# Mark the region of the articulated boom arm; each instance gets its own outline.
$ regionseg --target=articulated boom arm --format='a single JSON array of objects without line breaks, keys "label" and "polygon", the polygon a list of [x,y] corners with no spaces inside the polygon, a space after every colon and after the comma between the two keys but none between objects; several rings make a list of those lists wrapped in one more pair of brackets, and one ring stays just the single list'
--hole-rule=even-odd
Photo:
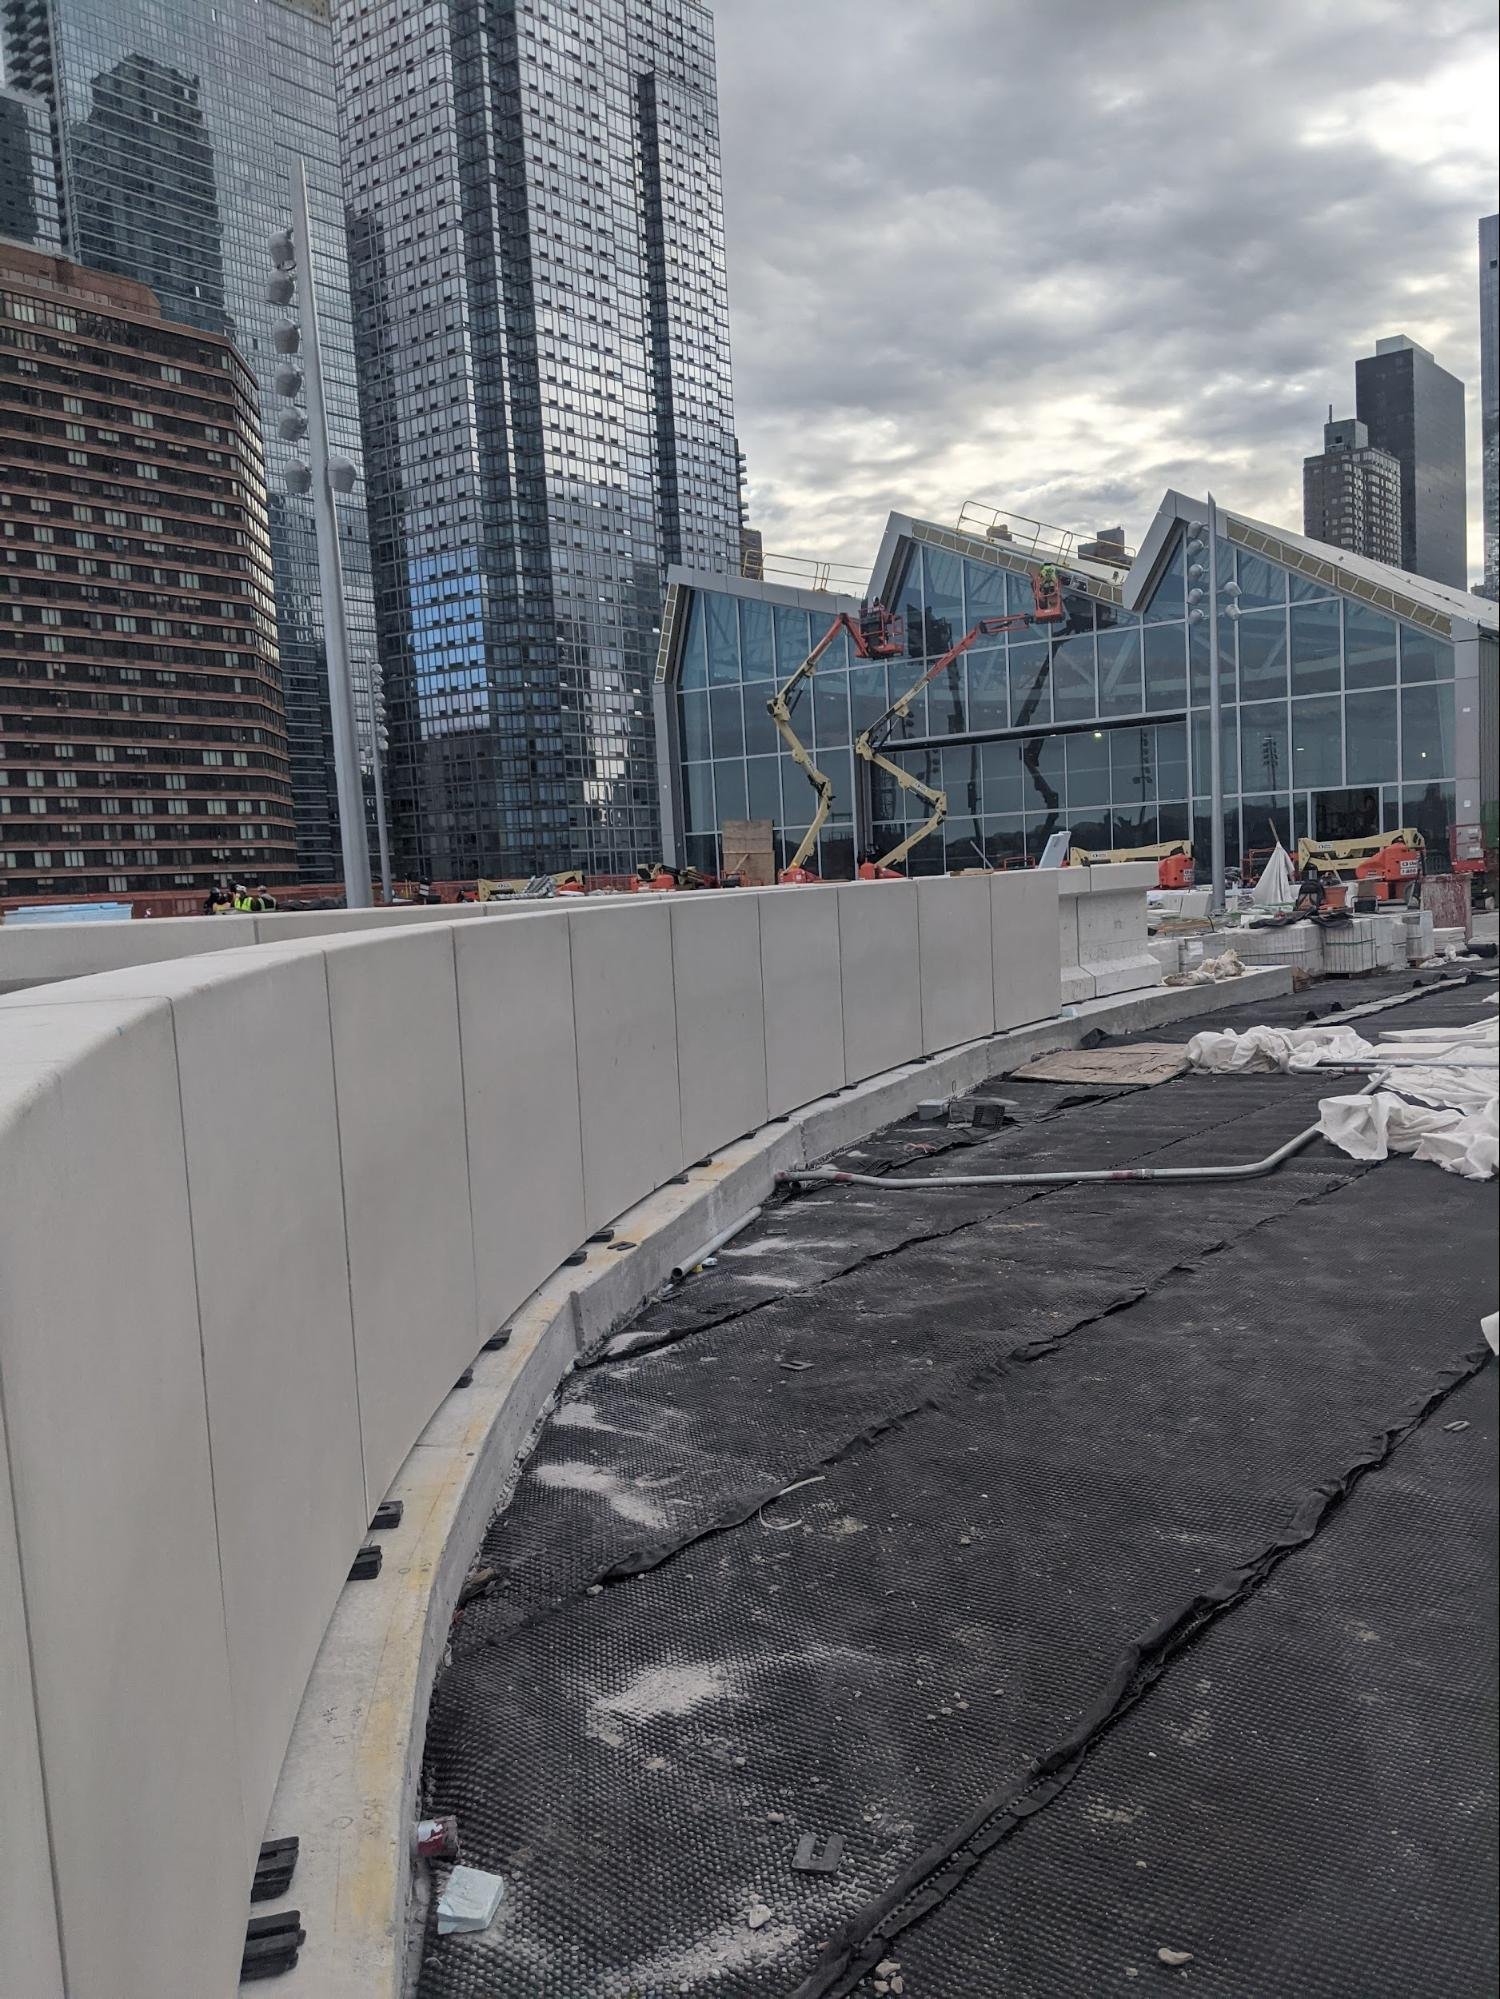
[{"label": "articulated boom arm", "polygon": [[921,796],[929,806],[929,817],[872,866],[877,874],[895,869],[919,842],[936,830],[948,815],[947,793],[926,784],[882,752],[897,718],[906,718],[917,695],[980,639],[1018,628],[1059,623],[1064,617],[1059,581],[1050,565],[1031,577],[1035,609],[1031,612],[981,619],[927,669],[854,743],[855,753],[871,766],[887,772],[901,789]]},{"label": "articulated boom arm", "polygon": [[766,703],[768,711],[794,762],[805,772],[818,798],[813,820],[781,878],[792,882],[809,879],[805,864],[832,809],[834,794],[832,781],[817,767],[792,725],[792,708],[804,682],[810,681],[818,663],[841,631],[847,631],[857,655],[862,659],[885,658],[898,652],[902,643],[900,622],[878,604],[858,613],[840,612],[787,683]]}]

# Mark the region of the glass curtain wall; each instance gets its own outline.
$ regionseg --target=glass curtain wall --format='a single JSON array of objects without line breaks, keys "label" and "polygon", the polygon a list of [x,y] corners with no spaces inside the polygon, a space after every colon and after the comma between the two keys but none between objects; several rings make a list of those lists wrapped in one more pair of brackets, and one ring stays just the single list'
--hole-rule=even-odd
[{"label": "glass curtain wall", "polygon": [[[1024,626],[978,643],[928,685],[892,732],[887,752],[949,798],[945,824],[912,852],[913,872],[1034,863],[1052,832],[1067,826],[1076,845],[1111,850],[1191,837],[1203,865],[1209,852],[1208,622],[1187,620],[1185,553],[1179,536],[1141,613],[1068,592],[1066,628],[1052,639]],[[1222,541],[1219,550],[1226,855],[1232,866],[1307,832],[1333,838],[1415,824],[1431,844],[1444,847],[1453,813],[1453,647]],[[814,791],[780,748],[765,702],[795,671],[830,620],[724,592],[692,591],[678,676],[687,861],[716,870],[724,819],[771,817],[783,866],[812,818]],[[1033,601],[1028,577],[928,544],[911,546],[893,606],[905,618],[906,653],[886,663],[854,660],[842,635],[799,694],[793,725],[835,787],[835,809],[813,861],[827,879],[850,876],[855,858],[856,736],[980,618],[1029,612]],[[877,773],[870,799],[872,842],[885,853],[928,814],[925,802]]]}]

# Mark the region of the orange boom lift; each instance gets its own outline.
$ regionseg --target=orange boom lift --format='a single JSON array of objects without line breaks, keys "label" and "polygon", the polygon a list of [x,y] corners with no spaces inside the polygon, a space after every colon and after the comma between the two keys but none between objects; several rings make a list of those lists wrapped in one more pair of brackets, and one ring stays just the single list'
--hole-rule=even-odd
[{"label": "orange boom lift", "polygon": [[915,846],[938,828],[948,814],[947,793],[923,782],[882,752],[896,719],[906,717],[921,690],[981,639],[1013,629],[1060,624],[1064,619],[1061,586],[1055,566],[1047,563],[1031,575],[1033,611],[981,619],[921,674],[911,687],[887,708],[874,724],[855,739],[854,752],[870,766],[887,772],[902,789],[920,795],[929,805],[928,817],[884,856],[860,861],[857,877],[862,880],[902,879],[898,864],[905,861]]}]

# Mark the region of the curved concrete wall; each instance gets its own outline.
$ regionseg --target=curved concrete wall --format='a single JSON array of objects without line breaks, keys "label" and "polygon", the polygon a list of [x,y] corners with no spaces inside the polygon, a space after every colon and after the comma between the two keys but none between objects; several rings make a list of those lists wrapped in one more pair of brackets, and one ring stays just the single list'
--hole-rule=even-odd
[{"label": "curved concrete wall", "polygon": [[252,943],[272,943],[317,936],[340,936],[370,929],[397,929],[537,908],[535,903],[511,902],[495,904],[456,904],[383,907],[366,910],[293,910],[262,915],[235,914],[44,925],[0,924],[0,994],[131,966],[233,949]]},{"label": "curved concrete wall", "polygon": [[698,1159],[774,1116],[905,1060],[1056,1013],[1059,995],[1057,877],[1037,874],[537,906],[492,922],[453,919],[197,955],[74,980],[0,998],[0,1572],[0,1988],[36,1999],[207,1999],[234,1991],[254,1859],[307,1674],[369,1517],[430,1416],[485,1340],[588,1233]]}]

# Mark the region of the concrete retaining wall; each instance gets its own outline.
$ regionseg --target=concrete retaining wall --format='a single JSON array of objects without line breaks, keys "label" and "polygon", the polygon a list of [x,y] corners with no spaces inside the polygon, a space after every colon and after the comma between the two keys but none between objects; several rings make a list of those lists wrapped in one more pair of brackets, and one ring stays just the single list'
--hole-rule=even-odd
[{"label": "concrete retaining wall", "polygon": [[355,934],[228,948],[38,987],[0,999],[0,1412],[0,1768],[0,1991],[97,1999],[214,1999],[235,1989],[252,1866],[308,1675],[371,1513],[447,1392],[487,1338],[586,1234],[764,1120],[904,1062],[1058,1011],[1056,876],[1030,875],[533,906],[496,923],[429,909]]}]

